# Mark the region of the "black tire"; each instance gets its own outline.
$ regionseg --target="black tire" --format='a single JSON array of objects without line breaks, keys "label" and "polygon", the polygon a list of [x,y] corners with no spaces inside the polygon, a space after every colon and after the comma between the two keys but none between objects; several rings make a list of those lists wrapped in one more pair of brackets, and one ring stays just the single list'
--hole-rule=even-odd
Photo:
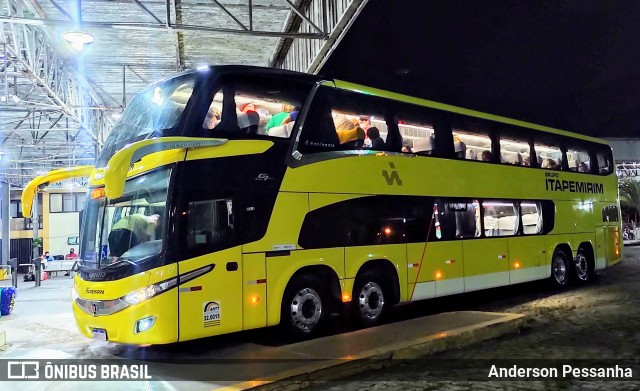
[{"label": "black tire", "polygon": [[555,249],[551,262],[551,273],[550,280],[553,287],[558,288],[562,288],[566,287],[569,283],[571,278],[572,273],[572,269],[570,261],[569,262],[570,257],[563,251],[559,249]]},{"label": "black tire", "polygon": [[281,321],[280,323],[287,338],[296,340],[309,338],[315,335],[322,327],[328,311],[328,301],[325,289],[319,279],[311,275],[305,274],[293,278],[289,283],[284,294],[281,311]]},{"label": "black tire", "polygon": [[352,298],[352,316],[359,326],[371,327],[381,323],[386,315],[391,302],[391,294],[386,281],[380,274],[372,271],[366,271],[358,277],[355,283]]},{"label": "black tire", "polygon": [[593,279],[594,271],[593,257],[589,250],[583,247],[579,247],[576,257],[574,261],[574,272],[575,280],[580,283],[585,283],[589,282]]}]

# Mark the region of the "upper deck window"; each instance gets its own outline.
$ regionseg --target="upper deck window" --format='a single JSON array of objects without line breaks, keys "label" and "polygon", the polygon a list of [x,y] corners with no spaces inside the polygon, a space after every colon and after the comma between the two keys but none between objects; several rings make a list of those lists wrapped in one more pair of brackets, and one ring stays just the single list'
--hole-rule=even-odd
[{"label": "upper deck window", "polygon": [[296,149],[303,154],[310,153],[327,152],[339,150],[387,151],[400,152],[402,144],[398,126],[388,114],[389,106],[384,100],[373,96],[328,88],[320,88],[312,102]]},{"label": "upper deck window", "polygon": [[598,173],[602,175],[610,175],[613,171],[613,159],[612,155],[611,148],[607,146],[599,146],[598,150],[596,154],[598,166]]},{"label": "upper deck window", "polygon": [[299,83],[284,79],[248,76],[246,77],[234,76],[223,79],[218,85],[219,89],[214,95],[202,124],[204,131],[201,135],[209,137],[223,136],[228,137],[234,134],[249,134],[269,136],[283,138],[289,138],[296,123],[297,118],[309,92],[310,85]]},{"label": "upper deck window", "polygon": [[561,170],[563,161],[563,155],[562,151],[560,147],[549,142],[536,140],[534,142],[534,149],[535,149],[538,166],[545,169],[557,170]]},{"label": "upper deck window", "polygon": [[586,149],[578,147],[569,147],[566,152],[567,156],[568,165],[568,169],[573,172],[590,173],[592,164],[589,153]]},{"label": "upper deck window", "polygon": [[521,166],[531,166],[530,150],[530,146],[526,140],[510,136],[500,136],[500,163]]}]

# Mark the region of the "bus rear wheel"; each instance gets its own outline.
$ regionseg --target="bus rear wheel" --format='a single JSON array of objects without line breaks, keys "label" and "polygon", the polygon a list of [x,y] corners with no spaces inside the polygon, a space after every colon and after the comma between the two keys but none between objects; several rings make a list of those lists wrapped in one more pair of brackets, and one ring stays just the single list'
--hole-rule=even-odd
[{"label": "bus rear wheel", "polygon": [[382,322],[384,316],[389,305],[389,299],[386,294],[386,285],[384,279],[379,276],[379,274],[369,271],[358,277],[354,287],[354,293],[352,297],[353,315],[358,323],[364,326],[369,327],[376,325]]},{"label": "bus rear wheel", "polygon": [[554,253],[552,258],[551,269],[551,281],[554,287],[559,288],[565,287],[568,283],[570,278],[570,273],[571,269],[569,261],[569,257],[565,254],[565,252],[557,248]]},{"label": "bus rear wheel", "polygon": [[318,279],[310,275],[302,275],[295,278],[290,282],[285,291],[281,314],[281,323],[286,331],[291,332],[294,339],[308,338],[315,334],[320,328],[326,315],[324,308],[328,302],[322,285]]},{"label": "bus rear wheel", "polygon": [[593,275],[593,268],[592,264],[591,257],[587,249],[580,247],[578,250],[574,264],[575,275],[578,282],[585,283],[590,281]]}]

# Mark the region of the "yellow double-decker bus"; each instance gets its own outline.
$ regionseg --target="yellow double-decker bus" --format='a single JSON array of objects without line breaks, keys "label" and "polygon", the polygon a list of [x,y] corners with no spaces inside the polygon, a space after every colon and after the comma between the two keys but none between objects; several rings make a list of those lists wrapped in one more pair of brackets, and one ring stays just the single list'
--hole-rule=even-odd
[{"label": "yellow double-decker bus", "polygon": [[311,336],[330,314],[340,312],[369,327],[380,322],[389,308],[395,304],[544,279],[560,287],[572,281],[587,282],[597,271],[621,261],[620,216],[611,148],[602,140],[323,77],[277,70],[247,67],[222,66],[201,68],[151,85],[133,100],[110,135],[94,167],[82,167],[37,178],[24,191],[25,211],[39,184],[76,175],[90,175],[90,190],[84,213],[79,266],[74,285],[73,309],[79,330],[88,337],[129,344],[162,344],[281,324],[298,337]]}]

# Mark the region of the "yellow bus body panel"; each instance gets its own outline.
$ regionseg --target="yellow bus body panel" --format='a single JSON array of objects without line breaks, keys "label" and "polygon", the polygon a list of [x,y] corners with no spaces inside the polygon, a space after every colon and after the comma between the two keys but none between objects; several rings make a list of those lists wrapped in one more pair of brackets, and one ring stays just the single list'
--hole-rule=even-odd
[{"label": "yellow bus body panel", "polygon": [[407,301],[407,257],[405,244],[388,244],[386,245],[376,245],[347,247],[344,249],[345,259],[345,267],[346,277],[351,278],[355,278],[358,272],[366,262],[373,260],[384,260],[389,262],[393,267],[397,273],[400,289],[400,301]]},{"label": "yellow bus body panel", "polygon": [[189,149],[186,160],[197,160],[213,158],[258,154],[263,153],[273,145],[273,141],[263,140],[233,140],[221,145],[213,147],[206,147],[191,149]]},{"label": "yellow bus body panel", "polygon": [[548,268],[550,271],[550,266],[547,262],[545,243],[545,237],[542,235],[522,235],[524,236],[508,237],[509,264],[509,283],[514,284],[546,278]]},{"label": "yellow bus body panel", "polygon": [[245,330],[267,326],[267,305],[268,301],[267,292],[267,284],[266,261],[264,253],[252,253],[250,254],[243,254],[243,272],[242,291],[244,311],[243,312],[243,329]]},{"label": "yellow bus body panel", "polygon": [[[187,282],[179,286],[179,307],[180,341],[188,340],[228,333],[241,330],[243,326],[242,276],[243,270],[241,246],[231,248],[179,262],[180,275],[211,264],[215,265],[212,271]],[[219,322],[215,322],[205,319],[205,309],[208,303],[216,303],[219,307]],[[236,266],[235,270],[231,267],[232,263]]]},{"label": "yellow bus body panel", "polygon": [[425,243],[407,243],[408,284],[412,284],[408,290],[409,300],[419,300],[464,292],[464,275],[462,245],[461,241],[454,241],[436,242],[428,242],[425,248]]},{"label": "yellow bus body panel", "polygon": [[149,155],[168,150],[184,150],[190,148],[208,147],[221,145],[227,142],[227,139],[209,138],[177,137],[161,137],[142,140],[127,145],[115,153],[109,160],[104,170],[105,190],[107,198],[118,198],[122,194],[126,179],[129,175],[131,165]]},{"label": "yellow bus body panel", "polygon": [[283,250],[290,250],[298,248],[298,238],[304,217],[309,210],[309,195],[306,193],[294,193],[280,192],[277,197],[267,231],[263,238],[257,241],[243,245],[243,252],[247,253]]}]

